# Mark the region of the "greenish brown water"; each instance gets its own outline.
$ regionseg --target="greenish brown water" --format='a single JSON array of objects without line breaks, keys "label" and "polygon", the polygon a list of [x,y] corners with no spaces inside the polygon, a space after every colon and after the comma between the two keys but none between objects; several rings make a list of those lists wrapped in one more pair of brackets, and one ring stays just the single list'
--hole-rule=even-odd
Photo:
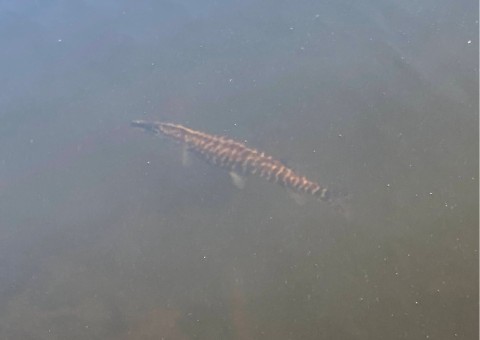
[{"label": "greenish brown water", "polygon": [[[389,1],[317,3],[313,1],[205,3],[201,6],[192,1],[166,2],[57,2],[23,4],[6,1],[0,5],[1,72],[3,79],[0,100],[0,339],[313,339],[478,339],[478,3],[441,1],[409,2]],[[169,120],[211,133],[228,135],[287,161],[290,166],[313,179],[350,194],[344,215],[315,200],[299,207],[282,188],[252,177],[241,192],[231,184],[228,174],[199,161],[183,168],[180,147],[129,128],[130,119]]]}]

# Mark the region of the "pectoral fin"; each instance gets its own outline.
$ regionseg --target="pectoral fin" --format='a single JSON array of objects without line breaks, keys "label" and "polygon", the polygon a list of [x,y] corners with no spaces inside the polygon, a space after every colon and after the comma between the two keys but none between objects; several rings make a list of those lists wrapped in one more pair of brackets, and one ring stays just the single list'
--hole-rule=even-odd
[{"label": "pectoral fin", "polygon": [[289,193],[290,197],[292,197],[295,201],[297,204],[301,206],[306,204],[306,198],[298,193],[290,191]]},{"label": "pectoral fin", "polygon": [[237,188],[242,189],[244,188],[246,183],[246,179],[242,176],[234,172],[231,172],[229,173],[234,184]]},{"label": "pectoral fin", "polygon": [[192,159],[191,154],[187,147],[185,146],[183,146],[182,149],[182,165],[186,167],[192,166],[191,165],[192,163]]}]

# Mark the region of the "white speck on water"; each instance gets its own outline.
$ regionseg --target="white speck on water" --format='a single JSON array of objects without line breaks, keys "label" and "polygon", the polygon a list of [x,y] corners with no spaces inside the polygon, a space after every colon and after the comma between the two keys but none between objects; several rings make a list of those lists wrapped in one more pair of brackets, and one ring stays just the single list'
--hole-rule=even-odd
[{"label": "white speck on water", "polygon": [[233,80],[231,77],[229,80],[230,84]]},{"label": "white speck on water", "polygon": [[389,187],[390,187],[390,184],[388,182],[386,186]]},{"label": "white speck on water", "polygon": [[63,40],[62,39],[58,39],[57,42],[61,43]]},{"label": "white speck on water", "polygon": [[289,30],[294,30],[294,27],[290,27]]},{"label": "white speck on water", "polygon": [[472,42],[473,41],[469,40],[468,39],[467,44],[471,44]]},{"label": "white speck on water", "polygon": [[432,196],[433,194],[433,192],[430,192],[429,195]]}]

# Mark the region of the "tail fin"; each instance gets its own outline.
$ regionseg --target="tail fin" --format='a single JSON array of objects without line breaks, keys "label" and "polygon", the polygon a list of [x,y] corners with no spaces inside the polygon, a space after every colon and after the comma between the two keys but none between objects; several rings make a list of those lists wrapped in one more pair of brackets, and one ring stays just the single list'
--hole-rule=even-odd
[{"label": "tail fin", "polygon": [[344,216],[347,220],[351,220],[353,213],[351,203],[353,196],[352,194],[337,190],[333,189],[328,189],[328,196],[327,201],[332,208],[338,213]]}]

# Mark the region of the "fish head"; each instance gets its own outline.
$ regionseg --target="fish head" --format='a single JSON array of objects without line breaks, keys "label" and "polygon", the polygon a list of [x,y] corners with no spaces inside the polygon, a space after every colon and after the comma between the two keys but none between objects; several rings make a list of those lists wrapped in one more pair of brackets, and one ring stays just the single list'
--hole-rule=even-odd
[{"label": "fish head", "polygon": [[130,125],[134,127],[142,129],[146,132],[155,134],[159,134],[160,133],[160,129],[158,123],[154,122],[147,121],[141,120],[133,120]]}]

